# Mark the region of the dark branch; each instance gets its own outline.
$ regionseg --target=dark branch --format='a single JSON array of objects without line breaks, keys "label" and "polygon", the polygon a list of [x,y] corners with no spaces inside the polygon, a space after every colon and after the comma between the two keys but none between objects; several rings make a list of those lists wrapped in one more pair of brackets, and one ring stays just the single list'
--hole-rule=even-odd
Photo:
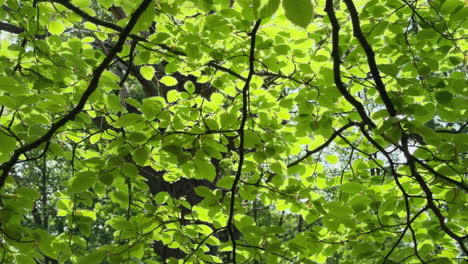
[{"label": "dark branch", "polygon": [[305,155],[298,159],[292,162],[287,165],[288,168],[292,167],[298,164],[307,158],[316,153],[317,153],[325,148],[338,136],[345,130],[353,126],[356,126],[360,124],[355,122],[350,122],[344,126],[334,132],[327,141],[318,147],[312,150],[307,150]]},{"label": "dark branch", "polygon": [[433,194],[430,188],[427,184],[424,179],[418,171],[416,166],[416,162],[414,157],[410,154],[408,146],[408,138],[406,134],[403,134],[402,139],[403,151],[405,156],[412,175],[416,180],[419,184],[421,188],[426,195],[427,206],[433,211],[435,215],[438,220],[442,230],[453,239],[458,243],[465,255],[468,255],[468,250],[464,243],[464,237],[459,236],[452,231],[447,225],[445,217],[442,214],[440,210],[434,201]]},{"label": "dark branch", "polygon": [[235,77],[236,77],[241,80],[245,82],[247,81],[247,79],[241,75],[237,73],[232,70],[222,66],[215,63],[215,61],[210,61],[207,65],[212,67],[214,68],[230,74]]},{"label": "dark branch", "polygon": [[376,127],[372,121],[367,114],[362,104],[353,97],[349,92],[345,86],[341,79],[341,73],[340,68],[341,60],[339,52],[339,34],[340,26],[336,17],[333,7],[333,0],[327,0],[326,3],[325,11],[329,17],[332,27],[332,49],[333,67],[334,81],[336,86],[340,92],[350,104],[354,106],[358,112],[364,122],[371,127],[374,128]]},{"label": "dark branch", "polygon": [[352,0],[343,0],[349,10],[353,26],[354,36],[357,38],[365,52],[367,57],[369,67],[377,89],[390,115],[391,116],[395,116],[397,113],[393,104],[386,90],[385,85],[383,82],[375,60],[375,54],[372,48],[365,37],[361,29],[360,25],[359,16],[354,4]]},{"label": "dark branch", "polygon": [[[20,34],[26,31],[25,30],[25,29],[21,27],[3,22],[0,22],[0,31],[5,31],[14,34]],[[47,34],[39,35],[41,34],[36,34],[35,37],[37,39],[43,39],[47,36],[48,36]]]},{"label": "dark branch", "polygon": [[20,27],[3,22],[0,22],[0,30],[9,32],[15,34],[19,34],[24,32],[25,30],[21,27]]},{"label": "dark branch", "polygon": [[238,166],[231,190],[230,189],[231,194],[229,215],[226,228],[228,229],[232,244],[232,260],[234,264],[236,263],[236,243],[234,233],[233,220],[235,212],[235,205],[236,189],[241,177],[243,164],[244,160],[244,141],[245,137],[244,130],[246,123],[248,115],[248,104],[249,100],[248,97],[249,93],[250,83],[255,71],[254,63],[255,61],[255,50],[256,36],[262,20],[258,20],[255,24],[253,29],[251,33],[250,52],[249,59],[249,72],[244,85],[242,92],[243,99],[242,112],[242,117],[240,126],[238,132],[240,140],[239,147],[239,157]]},{"label": "dark branch", "polygon": [[405,229],[404,229],[399,237],[387,254],[384,258],[384,259],[383,263],[387,263],[386,262],[399,243],[400,243],[407,231],[411,226],[412,222],[421,214],[428,209],[425,206],[424,208],[414,215],[414,216],[406,225]]}]

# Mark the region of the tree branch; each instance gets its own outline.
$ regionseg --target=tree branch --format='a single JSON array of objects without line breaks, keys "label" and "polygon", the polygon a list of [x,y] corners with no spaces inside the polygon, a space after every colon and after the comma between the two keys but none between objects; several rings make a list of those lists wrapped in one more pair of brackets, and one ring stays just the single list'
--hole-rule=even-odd
[{"label": "tree branch", "polygon": [[244,143],[245,137],[244,130],[248,115],[248,105],[249,99],[248,99],[250,84],[252,78],[254,74],[255,51],[256,35],[261,23],[261,20],[258,20],[255,24],[251,34],[250,52],[249,59],[249,72],[244,85],[242,92],[243,99],[242,112],[242,117],[240,126],[238,132],[240,140],[239,147],[239,159],[238,166],[231,190],[230,189],[231,194],[229,215],[226,228],[228,229],[232,244],[232,260],[234,264],[236,264],[236,243],[234,235],[233,220],[235,212],[235,205],[236,189],[241,177],[243,164],[244,160]]},{"label": "tree branch", "polygon": [[433,211],[435,215],[439,222],[441,229],[448,235],[458,243],[465,255],[468,255],[468,250],[463,241],[466,237],[459,236],[452,231],[447,225],[445,221],[445,217],[442,214],[440,210],[434,202],[433,194],[430,188],[427,184],[424,179],[418,171],[415,163],[416,163],[415,159],[410,153],[408,149],[408,138],[406,134],[403,134],[402,139],[403,151],[412,175],[416,180],[419,184],[421,188],[426,195],[427,206]]},{"label": "tree branch", "polygon": [[[0,31],[5,31],[14,34],[20,34],[26,31],[24,28],[18,26],[3,22],[0,22]],[[44,34],[40,35],[41,34],[36,34],[35,37],[37,39],[43,39],[48,36],[48,34]]]},{"label": "tree branch", "polygon": [[369,67],[377,89],[390,115],[391,116],[395,116],[397,113],[393,104],[386,90],[385,85],[383,82],[375,60],[375,54],[372,48],[365,37],[361,29],[360,25],[359,16],[354,4],[352,0],[343,0],[349,10],[352,22],[354,35],[357,38],[365,52],[367,57]]},{"label": "tree branch", "polygon": [[334,132],[327,141],[318,147],[312,150],[307,150],[305,155],[298,159],[292,162],[287,165],[288,168],[292,167],[298,164],[307,158],[316,153],[317,153],[325,148],[338,136],[345,130],[353,126],[357,126],[361,123],[351,122],[344,126]]},{"label": "tree branch", "polygon": [[350,104],[354,106],[358,112],[364,122],[372,128],[376,127],[372,121],[367,114],[362,104],[353,97],[349,92],[345,86],[341,79],[341,73],[340,68],[341,60],[339,52],[339,33],[340,27],[333,8],[333,0],[326,0],[326,6],[324,10],[329,17],[332,27],[332,49],[333,67],[334,81],[336,86],[340,92]]}]

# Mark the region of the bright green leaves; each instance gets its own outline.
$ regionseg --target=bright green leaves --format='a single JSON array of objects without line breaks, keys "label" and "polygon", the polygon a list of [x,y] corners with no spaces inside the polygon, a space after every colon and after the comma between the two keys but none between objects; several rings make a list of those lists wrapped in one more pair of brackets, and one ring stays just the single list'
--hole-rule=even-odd
[{"label": "bright green leaves", "polygon": [[133,126],[140,122],[143,118],[139,115],[134,113],[129,113],[120,117],[113,125],[117,127],[128,127]]},{"label": "bright green leaves", "polygon": [[177,79],[173,78],[175,77],[169,76],[165,76],[160,79],[160,82],[168,86],[173,86],[177,84],[178,83]]},{"label": "bright green leaves", "polygon": [[80,264],[97,264],[101,263],[104,258],[106,255],[107,254],[103,251],[95,251],[95,252],[88,254],[79,258],[77,263]]},{"label": "bright green leaves", "polygon": [[195,189],[195,193],[199,196],[205,198],[215,198],[212,191],[207,187],[205,186],[197,186]]},{"label": "bright green leaves", "polygon": [[152,24],[154,20],[155,16],[155,13],[154,0],[145,10],[132,30],[133,33],[138,33],[136,32],[143,31],[148,30],[148,29]]},{"label": "bright green leaves", "polygon": [[166,43],[164,42],[172,36],[165,32],[159,32],[154,34],[150,37],[150,41],[153,43],[157,44]]},{"label": "bright green leaves", "polygon": [[217,181],[217,186],[221,188],[227,189],[231,189],[234,181],[234,176],[226,176]]},{"label": "bright green leaves", "polygon": [[195,173],[194,178],[201,179],[206,179],[213,182],[216,176],[216,172],[215,167],[211,164],[209,160],[202,158],[198,158],[198,157],[194,159],[193,164],[195,169]]},{"label": "bright green leaves", "polygon": [[311,0],[283,0],[283,6],[285,13],[286,18],[294,24],[304,28],[306,28],[312,21],[314,13],[313,6]]},{"label": "bright green leaves", "polygon": [[138,175],[138,170],[136,166],[132,163],[128,163],[128,162],[122,166],[121,171],[122,172],[124,176],[131,178],[136,178]]},{"label": "bright green leaves", "polygon": [[105,8],[107,9],[111,7],[113,5],[114,1],[115,0],[100,0],[98,1],[100,5],[101,5]]},{"label": "bright green leaves", "polygon": [[188,43],[185,49],[185,51],[186,53],[189,58],[195,60],[200,59],[202,55],[200,50],[199,45],[195,44]]},{"label": "bright green leaves", "polygon": [[337,156],[335,155],[328,155],[327,157],[326,155],[326,160],[332,164],[337,164],[339,160]]},{"label": "bright green leaves", "polygon": [[2,163],[6,161],[10,158],[10,153],[15,150],[16,146],[16,140],[15,138],[4,134],[0,132],[0,147],[1,145],[0,152],[0,163]]},{"label": "bright green leaves", "polygon": [[423,41],[428,40],[433,38],[438,37],[438,34],[434,31],[431,29],[423,29],[417,33],[417,38],[419,41]]},{"label": "bright green leaves", "polygon": [[[228,215],[231,195],[235,195],[235,224],[240,232],[239,240],[248,247],[237,246],[238,263],[264,262],[268,263],[299,262],[374,262],[394,244],[397,234],[382,231],[379,224],[403,224],[406,220],[404,199],[389,172],[389,163],[362,133],[359,127],[347,129],[331,140],[336,130],[351,120],[361,119],[335,86],[331,57],[330,20],[320,9],[314,17],[314,0],[236,0],[231,8],[229,0],[153,1],[157,7],[147,9],[132,32],[149,40],[134,47],[135,62],[142,77],[159,85],[161,96],[142,98],[142,85],[132,72],[126,83],[130,92],[125,100],[119,94],[119,75],[112,66],[103,74],[98,88],[79,115],[55,134],[45,158],[57,160],[58,175],[48,175],[47,192],[58,191],[44,207],[38,195],[15,187],[12,180],[36,190],[41,189],[40,177],[22,171],[28,161],[17,167],[5,188],[4,206],[17,214],[0,212],[6,220],[31,219],[32,206],[56,210],[58,217],[49,222],[49,230],[67,230],[53,238],[33,235],[35,242],[28,246],[6,241],[7,261],[31,263],[31,256],[43,261],[43,253],[62,262],[101,262],[105,254],[109,263],[142,262],[159,257],[150,245],[155,240],[188,253],[195,250],[188,262],[203,261],[222,263],[227,261],[224,251],[232,251],[231,242],[218,246]],[[464,124],[460,121],[466,111],[466,77],[463,71],[463,55],[454,41],[443,38],[432,27],[443,22],[427,8],[419,13],[434,25],[423,24],[420,18],[406,30],[412,12],[395,2],[370,1],[360,12],[361,24],[376,54],[376,59],[387,89],[402,119],[390,118],[368,73],[367,61],[352,32],[348,9],[335,5],[340,26],[340,50],[344,54],[341,77],[351,95],[361,102],[379,128],[369,131],[369,136],[391,153],[403,187],[408,191],[412,216],[425,205],[418,182],[414,180],[399,147],[403,133],[408,134],[412,154],[439,173],[458,181],[468,165],[466,133],[442,133],[437,130],[457,130]],[[95,44],[98,39],[115,43],[119,32],[84,20],[64,6],[58,4],[61,14],[50,5],[42,5],[38,19],[42,28],[36,34],[51,33],[23,47],[9,38],[0,43],[0,103],[4,108],[0,116],[0,162],[7,160],[20,143],[44,134],[48,125],[74,106],[89,83],[93,70],[107,53]],[[427,260],[460,254],[430,213],[423,213],[412,222],[422,257]],[[463,211],[466,199],[456,186],[432,176],[429,169],[416,165],[437,200],[449,206],[441,208],[447,225],[462,236]],[[257,34],[255,72],[250,83],[241,180],[231,194],[239,159],[239,126],[242,119],[242,90],[248,71],[252,21],[262,19],[262,26]],[[141,1],[98,0],[93,10],[89,0],[72,0],[75,4],[94,17],[110,21],[109,6],[121,6],[129,17],[115,22],[123,28]],[[453,38],[462,37],[451,20],[462,14],[462,0],[434,1],[433,11],[440,10]],[[35,32],[36,11],[25,0],[23,7],[13,8],[29,13],[23,21],[4,21],[26,26],[29,33]],[[405,236],[389,259],[397,262],[414,253],[410,236]],[[3,230],[16,236],[47,228],[25,222],[26,232],[15,226],[2,226]],[[327,146],[294,166],[287,165],[327,142]],[[104,118],[106,127],[96,127],[93,118]],[[181,78],[179,74],[197,76],[197,83]],[[96,221],[100,224],[109,219],[104,229],[91,226]],[[130,41],[126,41],[121,55],[128,54]],[[158,23],[154,34],[147,29],[154,22]],[[69,176],[72,161],[76,175],[71,180]],[[26,154],[36,158],[41,148]],[[145,171],[151,167],[157,180]],[[75,26],[86,30],[76,35]],[[198,185],[199,179],[213,183]],[[442,251],[436,253],[435,246],[441,244]],[[162,48],[165,54],[149,51]],[[374,17],[385,18],[376,24]],[[362,236],[354,235],[375,230]],[[347,244],[336,243],[348,239]]]},{"label": "bright green leaves", "polygon": [[149,156],[149,149],[146,147],[142,147],[137,149],[132,153],[132,157],[136,164],[141,165],[139,166],[144,166]]},{"label": "bright green leaves", "polygon": [[267,18],[271,16],[276,12],[279,7],[280,3],[280,0],[254,0],[253,3],[253,8],[256,19],[262,19]]},{"label": "bright green leaves", "polygon": [[363,211],[372,203],[372,199],[366,196],[363,196],[359,194],[358,194],[352,198],[348,201],[348,203],[353,209],[356,213]]},{"label": "bright green leaves", "polygon": [[396,77],[398,73],[398,68],[393,64],[380,64],[379,67],[380,71],[387,75],[391,76],[392,77]]},{"label": "bright green leaves", "polygon": [[152,66],[144,66],[140,68],[140,72],[141,74],[145,79],[150,80],[154,77],[155,71],[154,67]]},{"label": "bright green leaves", "polygon": [[109,109],[115,112],[124,112],[125,110],[126,109],[122,106],[120,97],[114,94],[110,94],[105,97]]},{"label": "bright green leaves", "polygon": [[178,100],[179,98],[179,94],[176,90],[172,90],[167,93],[167,101],[170,103],[172,103]]},{"label": "bright green leaves", "polygon": [[194,83],[190,81],[189,81],[185,83],[184,86],[184,87],[187,92],[187,93],[192,94],[194,93],[196,88]]},{"label": "bright green leaves", "polygon": [[244,144],[244,148],[247,148],[260,147],[262,144],[261,140],[258,134],[251,130],[246,130],[244,133],[245,140]]},{"label": "bright green leaves", "polygon": [[51,34],[58,35],[62,34],[65,30],[65,26],[64,26],[63,22],[58,21],[54,20],[55,21],[51,21],[48,26],[49,31]]},{"label": "bright green leaves", "polygon": [[357,182],[350,182],[346,183],[341,186],[341,190],[344,192],[351,193],[355,193],[359,192],[363,190],[363,186],[359,183]]},{"label": "bright green leaves", "polygon": [[195,0],[196,4],[199,9],[205,12],[209,12],[213,7],[213,0]]},{"label": "bright green leaves", "polygon": [[9,93],[12,95],[20,95],[24,94],[27,90],[27,88],[16,79],[12,77],[8,76],[0,76],[0,91],[4,91]]},{"label": "bright green leaves", "polygon": [[261,229],[257,226],[255,225],[255,221],[252,217],[245,215],[236,215],[235,218],[235,224],[237,228],[241,231],[244,238],[250,243],[256,245],[260,242],[262,238],[261,234],[263,233]]},{"label": "bright green leaves", "polygon": [[354,223],[352,217],[354,213],[353,209],[349,206],[342,203],[338,201],[331,201],[325,204],[324,209],[328,212],[324,216],[322,221],[323,221],[324,226],[328,229],[332,231],[337,231],[341,224],[342,224],[348,227],[353,227]]},{"label": "bright green leaves", "polygon": [[25,255],[16,255],[15,259],[16,261],[16,263],[33,264],[37,263],[36,262],[33,257]]},{"label": "bright green leaves", "polygon": [[140,109],[148,120],[153,120],[162,110],[165,105],[164,99],[160,97],[149,97],[151,98],[147,98],[143,99],[143,102]]},{"label": "bright green leaves", "polygon": [[75,176],[70,179],[70,182],[69,191],[73,193],[77,193],[85,191],[96,184],[97,176],[94,172],[90,171],[83,171],[78,173]]}]

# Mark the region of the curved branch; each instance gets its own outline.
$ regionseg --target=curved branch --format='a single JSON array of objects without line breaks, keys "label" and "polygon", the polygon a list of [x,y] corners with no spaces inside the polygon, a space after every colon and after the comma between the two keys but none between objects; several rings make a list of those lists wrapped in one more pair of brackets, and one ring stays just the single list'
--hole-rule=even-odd
[{"label": "curved branch", "polygon": [[305,155],[298,159],[292,162],[287,165],[288,168],[292,167],[298,164],[307,158],[316,153],[317,153],[325,148],[338,136],[340,136],[343,131],[353,126],[361,125],[359,124],[361,123],[351,122],[350,122],[334,132],[327,141],[318,147],[312,150],[307,150]]},{"label": "curved branch", "polygon": [[433,194],[430,188],[427,184],[424,179],[418,171],[416,166],[416,162],[414,158],[410,153],[408,149],[408,139],[406,134],[403,134],[402,139],[403,151],[412,175],[416,180],[419,184],[421,188],[426,195],[427,206],[433,211],[435,215],[439,222],[441,229],[445,231],[445,233],[457,242],[465,255],[468,255],[468,250],[464,243],[465,236],[459,236],[452,231],[447,225],[446,220],[442,213],[435,203],[434,201]]}]

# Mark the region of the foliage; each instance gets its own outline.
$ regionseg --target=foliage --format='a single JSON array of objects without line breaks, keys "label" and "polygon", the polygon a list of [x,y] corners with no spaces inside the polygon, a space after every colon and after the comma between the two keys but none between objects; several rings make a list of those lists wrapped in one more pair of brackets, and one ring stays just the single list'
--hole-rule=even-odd
[{"label": "foliage", "polygon": [[1,0],[0,87],[0,258],[3,263],[462,263],[467,257],[466,179],[468,164],[466,53],[467,8],[462,0],[342,0],[140,0],[134,1],[112,0]]}]

